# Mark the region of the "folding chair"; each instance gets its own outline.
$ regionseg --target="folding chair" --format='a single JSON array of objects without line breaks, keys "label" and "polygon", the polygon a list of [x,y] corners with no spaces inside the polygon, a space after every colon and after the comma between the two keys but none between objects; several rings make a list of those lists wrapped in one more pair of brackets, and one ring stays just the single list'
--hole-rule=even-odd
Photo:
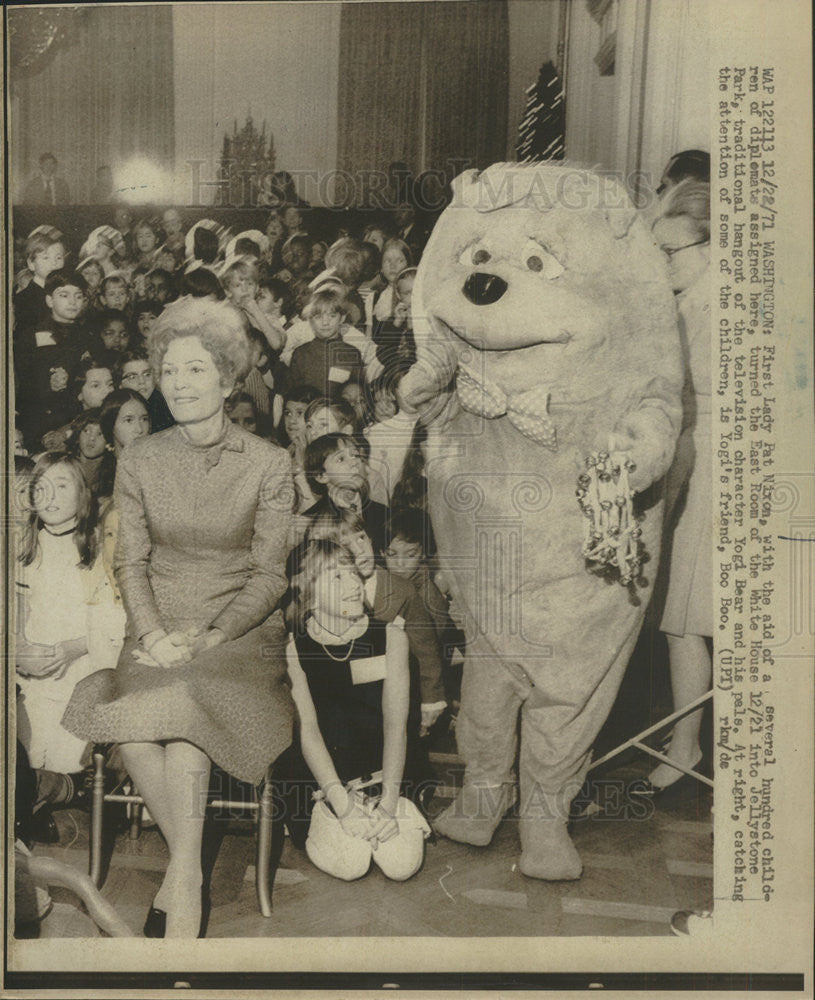
[{"label": "folding chair", "polygon": [[592,770],[633,746],[643,751],[653,757],[713,788],[715,784],[712,780],[696,771],[672,760],[663,753],[645,744],[643,740],[698,708],[707,701],[712,699],[713,692],[710,690],[687,705],[627,740],[591,764],[588,770]]},{"label": "folding chair", "polygon": [[[141,813],[144,801],[131,781],[131,792],[123,790],[124,781],[111,791],[105,792],[105,774],[106,750],[98,744],[93,750],[93,781],[91,801],[89,854],[89,877],[97,888],[101,886],[103,855],[104,809],[106,803],[126,803],[132,806],[130,829],[130,839],[137,839],[140,833]],[[271,886],[273,874],[271,865],[274,811],[274,791],[271,765],[265,776],[260,795],[255,788],[253,802],[215,799],[207,803],[208,809],[239,810],[248,810],[254,813],[257,825],[256,842],[256,891],[261,914],[265,917],[272,917]]]}]

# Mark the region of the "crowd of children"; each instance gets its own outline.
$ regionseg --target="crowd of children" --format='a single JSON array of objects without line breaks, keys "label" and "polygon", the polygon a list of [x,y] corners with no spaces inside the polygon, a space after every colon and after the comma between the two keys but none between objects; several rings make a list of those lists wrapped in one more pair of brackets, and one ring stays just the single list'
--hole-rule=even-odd
[{"label": "crowd of children", "polygon": [[[383,785],[380,815],[374,801],[350,827],[376,831],[382,845],[393,837],[388,822],[396,814],[410,817],[410,859],[427,830],[419,813],[427,787],[426,736],[455,718],[464,638],[451,620],[447,598],[435,584],[433,533],[425,510],[421,455],[422,425],[400,396],[399,383],[414,359],[411,294],[420,245],[398,239],[396,224],[370,226],[357,238],[342,230],[330,245],[311,238],[299,206],[271,210],[266,231],[252,230],[234,235],[206,218],[186,229],[177,209],[133,223],[127,208],[117,207],[112,223],[87,234],[76,262],[62,233],[40,225],[25,240],[25,265],[16,276],[14,327],[15,442],[19,528],[17,656],[20,742],[37,777],[39,810],[83,801],[88,749],[60,727],[60,717],[76,682],[90,671],[114,665],[125,632],[125,615],[112,569],[118,524],[114,488],[117,458],[133,439],[171,427],[175,423],[148,361],[147,338],[166,305],[183,296],[229,301],[243,316],[252,354],[252,368],[225,403],[230,421],[289,450],[296,495],[289,567],[292,585],[288,600],[297,649],[303,653],[306,621],[318,611],[303,604],[301,581],[331,556],[358,582],[359,602],[370,618],[373,645],[385,643],[385,623],[402,623],[406,639],[388,640],[405,651],[407,754],[404,776]],[[325,699],[314,686],[322,673],[300,657],[305,675],[292,665],[293,694],[300,712],[330,728]],[[301,727],[295,776],[311,758],[308,730]],[[407,877],[416,866],[394,861],[393,877]],[[342,761],[334,769],[346,780],[357,765]],[[295,840],[304,844],[293,812],[290,827]],[[387,869],[385,851],[374,858]]]}]

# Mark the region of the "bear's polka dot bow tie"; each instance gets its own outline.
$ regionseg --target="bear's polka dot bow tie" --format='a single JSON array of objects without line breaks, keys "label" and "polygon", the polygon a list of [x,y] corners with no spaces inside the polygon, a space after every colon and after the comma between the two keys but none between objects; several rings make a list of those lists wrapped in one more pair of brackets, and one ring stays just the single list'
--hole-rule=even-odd
[{"label": "bear's polka dot bow tie", "polygon": [[513,425],[525,436],[552,450],[557,450],[556,429],[548,414],[549,392],[545,387],[537,387],[522,393],[509,396],[496,384],[485,378],[464,363],[459,363],[456,375],[456,390],[459,401],[464,409],[491,419],[506,415]]}]

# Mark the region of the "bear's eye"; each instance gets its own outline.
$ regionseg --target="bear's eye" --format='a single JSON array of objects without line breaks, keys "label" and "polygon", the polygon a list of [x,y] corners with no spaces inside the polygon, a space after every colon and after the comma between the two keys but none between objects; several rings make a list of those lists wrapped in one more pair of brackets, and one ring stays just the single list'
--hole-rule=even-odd
[{"label": "bear's eye", "polygon": [[487,263],[491,258],[491,254],[482,246],[475,245],[475,246],[470,245],[464,249],[459,258],[459,262],[466,267],[482,265]]},{"label": "bear's eye", "polygon": [[551,280],[563,273],[564,268],[556,258],[537,242],[530,239],[525,246],[521,258],[525,267],[547,280]]}]

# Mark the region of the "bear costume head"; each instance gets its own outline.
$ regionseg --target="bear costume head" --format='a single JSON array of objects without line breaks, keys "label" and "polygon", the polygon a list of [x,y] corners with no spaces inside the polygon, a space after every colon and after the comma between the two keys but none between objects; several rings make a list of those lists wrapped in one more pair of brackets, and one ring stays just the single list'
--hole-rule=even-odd
[{"label": "bear costume head", "polygon": [[571,166],[508,163],[462,174],[453,183],[453,200],[437,222],[422,259],[413,295],[417,364],[402,389],[415,406],[437,408],[450,398],[454,376],[464,368],[491,394],[518,395],[534,388],[547,390],[553,403],[579,402],[605,395],[607,415],[612,424],[627,406],[626,396],[657,375],[664,382],[658,391],[670,396],[682,385],[675,308],[664,259],[621,185],[613,179]]}]

